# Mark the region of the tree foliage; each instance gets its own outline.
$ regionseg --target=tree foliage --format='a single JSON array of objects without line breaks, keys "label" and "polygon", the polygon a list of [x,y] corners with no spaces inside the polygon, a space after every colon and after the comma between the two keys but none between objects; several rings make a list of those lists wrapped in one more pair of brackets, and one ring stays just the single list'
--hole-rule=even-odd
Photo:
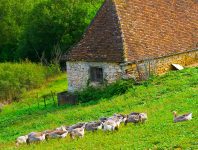
[{"label": "tree foliage", "polygon": [[28,0],[30,1],[22,0],[1,0],[0,5],[0,61],[11,61],[15,59],[16,59],[16,51],[19,43],[19,39],[22,34],[24,30],[24,25],[27,15],[28,14],[29,14],[34,6],[35,5],[42,1],[40,0]]},{"label": "tree foliage", "polygon": [[52,54],[55,46],[59,46],[62,52],[66,52],[72,45],[80,39],[84,31],[92,19],[95,15],[103,0],[27,0],[2,0],[0,4],[0,61],[11,61],[19,59],[23,59],[27,58],[34,61],[39,61],[39,58],[43,56],[49,61],[52,59]]}]

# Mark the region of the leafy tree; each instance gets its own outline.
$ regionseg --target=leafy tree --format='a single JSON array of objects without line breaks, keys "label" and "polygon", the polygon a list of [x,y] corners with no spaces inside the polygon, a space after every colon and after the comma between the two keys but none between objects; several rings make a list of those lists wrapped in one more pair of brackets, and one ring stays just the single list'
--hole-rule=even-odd
[{"label": "leafy tree", "polygon": [[0,5],[0,61],[11,61],[15,59],[16,59],[16,50],[18,46],[19,39],[24,30],[24,22],[26,19],[27,15],[35,5],[41,1],[41,0],[1,0]]},{"label": "leafy tree", "polygon": [[80,39],[82,34],[96,13],[97,10],[100,6],[103,0],[27,0],[1,0],[0,5],[0,61],[11,61],[28,58],[34,61],[39,61],[39,57],[44,56],[43,53],[49,62],[52,58],[53,48],[59,46],[62,52],[66,52],[72,45]]},{"label": "leafy tree", "polygon": [[30,60],[37,61],[39,57],[41,57],[44,53],[47,60],[51,60],[52,55],[54,46],[59,45],[63,52],[65,52],[78,40],[79,40],[83,32],[88,24],[95,14],[96,10],[96,6],[89,1],[77,0],[51,0],[37,5],[29,16],[25,30],[25,32],[19,47],[20,55],[24,58],[28,57]]}]

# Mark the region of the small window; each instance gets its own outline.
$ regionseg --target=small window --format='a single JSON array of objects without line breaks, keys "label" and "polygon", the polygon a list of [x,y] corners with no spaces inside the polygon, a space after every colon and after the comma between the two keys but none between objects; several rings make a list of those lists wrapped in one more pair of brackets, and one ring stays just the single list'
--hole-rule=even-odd
[{"label": "small window", "polygon": [[91,82],[98,82],[102,83],[103,81],[103,69],[99,67],[91,67],[90,70],[90,78]]}]

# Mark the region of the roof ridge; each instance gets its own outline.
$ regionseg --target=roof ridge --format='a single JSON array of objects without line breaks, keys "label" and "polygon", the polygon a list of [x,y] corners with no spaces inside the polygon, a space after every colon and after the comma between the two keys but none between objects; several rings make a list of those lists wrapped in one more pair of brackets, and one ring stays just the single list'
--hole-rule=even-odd
[{"label": "roof ridge", "polygon": [[112,0],[112,2],[114,5],[115,9],[118,19],[118,23],[120,28],[122,40],[123,46],[123,53],[124,61],[127,62],[128,61],[127,58],[127,50],[128,50],[126,46],[125,38],[124,33],[122,29],[122,24],[121,23],[119,11],[116,9],[118,9],[116,4],[116,0]]}]

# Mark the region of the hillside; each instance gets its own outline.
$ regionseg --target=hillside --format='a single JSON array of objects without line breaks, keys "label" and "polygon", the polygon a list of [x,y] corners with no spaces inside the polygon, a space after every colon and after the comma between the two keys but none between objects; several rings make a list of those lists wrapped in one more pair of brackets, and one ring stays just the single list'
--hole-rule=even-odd
[{"label": "hillside", "polygon": [[[5,107],[2,113],[0,113],[0,127],[1,131],[0,136],[0,149],[15,149],[15,140],[19,135],[23,135],[33,131],[42,131],[48,129],[52,129],[61,125],[70,125],[78,122],[96,120],[101,117],[106,116],[110,116],[115,113],[128,113],[136,111],[139,112],[147,112],[148,116],[148,121],[143,125],[137,125],[129,124],[126,126],[122,125],[118,132],[108,132],[98,131],[93,133],[86,132],[84,139],[75,140],[71,140],[68,135],[65,139],[57,140],[50,140],[50,141],[37,144],[27,145],[23,145],[16,149],[101,149],[180,149],[198,149],[198,132],[197,128],[198,120],[198,67],[178,71],[173,71],[159,77],[154,77],[140,85],[135,85],[134,89],[129,89],[127,93],[119,96],[114,96],[108,99],[103,98],[98,101],[91,101],[91,102],[74,106],[67,105],[59,108],[50,104],[45,108],[38,108],[36,103],[28,105],[24,105],[31,100],[27,96],[35,92],[27,93],[23,101],[18,103],[14,103]],[[53,80],[36,91],[41,95],[52,89],[59,91],[63,90],[66,86],[65,76],[63,75],[54,80]],[[179,123],[173,123],[173,118],[172,111],[177,110],[179,114],[187,112],[193,112],[193,118],[191,121]]]}]

